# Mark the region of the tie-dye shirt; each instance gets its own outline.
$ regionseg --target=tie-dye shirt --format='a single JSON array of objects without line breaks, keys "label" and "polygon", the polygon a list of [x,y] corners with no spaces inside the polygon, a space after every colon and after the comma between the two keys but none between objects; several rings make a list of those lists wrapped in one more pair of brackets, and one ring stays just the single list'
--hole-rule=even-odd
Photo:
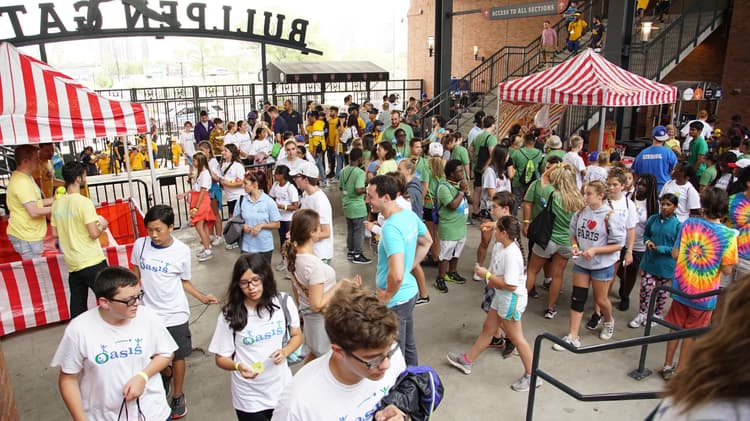
[{"label": "tie-dye shirt", "polygon": [[738,251],[739,257],[746,260],[750,260],[750,199],[743,193],[739,193],[730,197],[729,204],[729,217],[732,227],[739,231],[738,244]]},{"label": "tie-dye shirt", "polygon": [[[675,248],[679,249],[675,271],[675,276],[673,280],[673,287],[691,295],[712,291],[719,288],[721,266],[734,265],[738,262],[737,245],[737,235],[736,231],[723,225],[700,218],[688,218],[684,223],[675,243]],[[693,308],[708,311],[712,310],[716,307],[717,296],[692,300],[676,295],[672,295],[674,300]]]}]

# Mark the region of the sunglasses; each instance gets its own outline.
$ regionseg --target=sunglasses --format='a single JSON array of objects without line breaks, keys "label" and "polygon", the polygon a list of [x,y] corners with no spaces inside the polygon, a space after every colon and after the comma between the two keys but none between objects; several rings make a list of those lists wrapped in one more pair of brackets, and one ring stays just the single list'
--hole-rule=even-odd
[{"label": "sunglasses", "polygon": [[399,342],[395,341],[391,349],[386,353],[370,360],[365,360],[359,357],[351,352],[347,350],[346,353],[357,361],[361,363],[366,366],[368,370],[370,370],[379,366],[387,359],[391,358],[399,348]]}]

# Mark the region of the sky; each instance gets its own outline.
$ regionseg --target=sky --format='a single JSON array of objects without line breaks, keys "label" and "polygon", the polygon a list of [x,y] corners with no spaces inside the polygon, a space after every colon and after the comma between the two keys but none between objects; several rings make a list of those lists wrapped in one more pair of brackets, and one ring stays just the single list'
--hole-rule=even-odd
[{"label": "sky", "polygon": [[[159,40],[147,37],[123,38],[61,42],[47,45],[48,63],[100,89],[104,85],[115,87],[157,86],[177,80],[187,84],[213,83],[218,82],[229,83],[256,79],[260,66],[260,44],[241,41],[171,37]],[[293,50],[269,47],[268,62],[304,59],[308,61],[369,60],[391,72],[391,79],[406,78],[407,20],[408,0],[382,0],[378,2],[321,0],[312,3],[306,0],[244,0],[206,0],[206,26],[210,28],[214,26],[223,27],[223,6],[231,6],[230,27],[244,27],[247,21],[247,8],[256,9],[255,33],[262,31],[264,12],[286,15],[285,32],[289,32],[289,22],[297,18],[309,20],[306,40],[308,48],[323,50],[323,56],[304,56]],[[25,35],[37,35],[40,29],[39,4],[50,1],[0,0],[0,7],[24,4],[27,13],[19,17]],[[100,0],[103,28],[121,28],[125,26],[124,8],[120,0]],[[68,31],[76,29],[75,17],[85,15],[85,8],[77,12],[74,7],[75,0],[54,1],[55,10]],[[177,0],[177,16],[184,29],[198,26],[187,18],[187,6],[193,1]],[[6,39],[14,36],[9,15],[0,15],[0,38]],[[39,57],[39,48],[34,46],[22,48],[29,54]],[[152,9],[159,9],[157,0],[148,2]],[[201,50],[205,52],[203,61],[198,58]]]}]

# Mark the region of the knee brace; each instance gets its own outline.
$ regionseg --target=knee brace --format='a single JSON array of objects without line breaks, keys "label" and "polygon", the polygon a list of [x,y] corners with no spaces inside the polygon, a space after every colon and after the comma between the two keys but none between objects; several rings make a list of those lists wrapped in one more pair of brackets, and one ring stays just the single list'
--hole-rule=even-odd
[{"label": "knee brace", "polygon": [[571,298],[571,309],[575,311],[583,313],[588,294],[588,288],[574,286]]}]

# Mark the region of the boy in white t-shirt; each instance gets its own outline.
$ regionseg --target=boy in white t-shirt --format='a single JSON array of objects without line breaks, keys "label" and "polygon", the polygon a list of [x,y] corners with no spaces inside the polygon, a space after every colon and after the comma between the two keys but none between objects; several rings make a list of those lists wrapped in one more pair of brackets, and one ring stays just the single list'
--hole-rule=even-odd
[{"label": "boy in white t-shirt", "polygon": [[673,179],[665,183],[660,194],[663,195],[667,193],[671,193],[678,197],[678,206],[675,212],[677,219],[682,223],[691,216],[699,216],[701,207],[700,202],[700,195],[693,185],[689,180],[695,176],[695,169],[684,162],[680,162],[674,168],[672,172]]},{"label": "boy in white t-shirt", "polygon": [[599,153],[595,151],[589,155],[589,164],[586,175],[583,178],[583,184],[587,183],[591,181],[601,181],[606,184],[609,165],[609,153],[605,152]]},{"label": "boy in white t-shirt", "polygon": [[579,155],[579,153],[583,147],[583,138],[575,135],[570,137],[569,141],[570,143],[570,149],[563,158],[563,163],[570,163],[576,170],[576,178],[577,188],[581,191],[583,184],[583,178],[586,176],[587,172],[585,164],[583,160]]},{"label": "boy in white t-shirt", "polygon": [[171,370],[168,366],[162,373],[166,389],[168,389],[170,381],[174,377],[174,387],[171,408],[172,420],[181,418],[187,413],[183,387],[186,369],[185,358],[192,352],[191,333],[188,325],[190,314],[190,309],[185,290],[203,304],[217,304],[219,300],[212,294],[203,294],[196,289],[191,282],[191,252],[189,247],[171,235],[174,225],[174,213],[171,207],[166,205],[154,205],[143,218],[149,236],[137,239],[134,244],[131,259],[134,273],[140,278],[142,288],[145,293],[142,302],[145,307],[155,312],[179,347],[175,352]]},{"label": "boy in white t-shirt", "polygon": [[83,313],[69,323],[51,363],[52,367],[60,366],[59,389],[72,419],[107,420],[116,420],[121,409],[129,414],[128,419],[134,419],[142,414],[145,419],[162,420],[169,418],[170,413],[159,372],[167,367],[177,346],[155,313],[148,309],[139,306],[144,294],[134,273],[123,267],[104,268],[97,276],[93,288],[99,305]]},{"label": "boy in white t-shirt", "polygon": [[325,316],[325,327],[331,341],[331,350],[300,369],[294,377],[290,385],[285,389],[273,414],[272,421],[314,420],[406,419],[404,413],[393,404],[378,410],[381,401],[395,383],[399,375],[406,367],[397,342],[399,322],[394,314],[370,292],[350,286],[345,286],[338,289],[328,306]]}]

